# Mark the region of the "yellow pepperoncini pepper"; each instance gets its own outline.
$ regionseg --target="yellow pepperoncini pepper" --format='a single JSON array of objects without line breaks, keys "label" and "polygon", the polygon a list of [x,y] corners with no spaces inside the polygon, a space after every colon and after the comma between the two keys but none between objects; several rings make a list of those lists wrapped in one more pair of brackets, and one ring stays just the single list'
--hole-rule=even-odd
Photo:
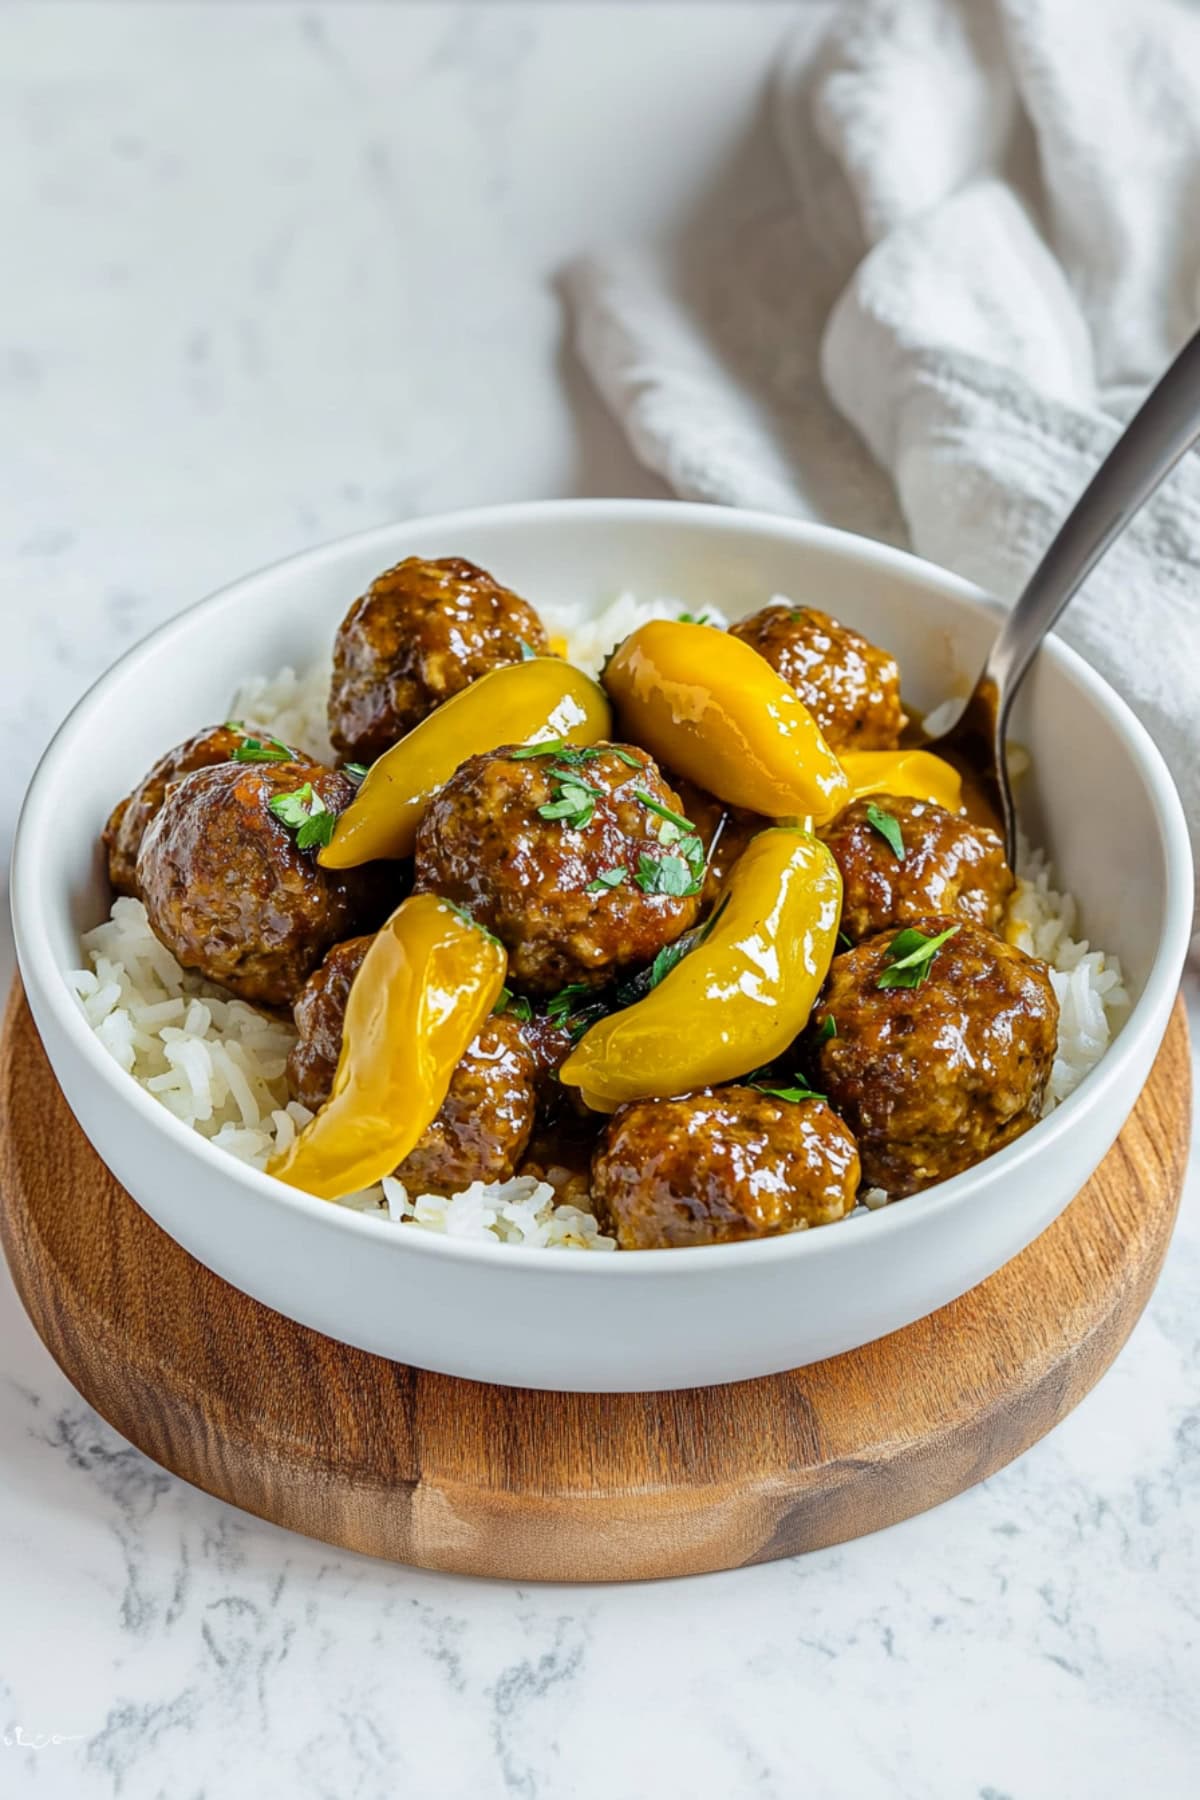
[{"label": "yellow pepperoncini pepper", "polygon": [[825,846],[800,827],[767,828],[752,839],[731,874],[724,901],[707,936],[666,974],[643,1000],[598,1022],[585,1034],[559,1071],[562,1084],[578,1088],[588,1107],[609,1113],[626,1101],[674,1095],[742,1076],[782,1054],[805,1025],[834,953],[843,890],[837,865]]},{"label": "yellow pepperoncini pepper", "polygon": [[495,1005],[503,985],[508,960],[501,944],[438,896],[422,892],[403,901],[375,937],[352,984],[346,1009],[341,1052],[330,1098],[290,1146],[268,1164],[268,1171],[283,1181],[325,1199],[335,1200],[368,1187],[392,1171],[413,1149],[445,1100],[452,1072]]},{"label": "yellow pepperoncini pepper", "polygon": [[851,789],[851,800],[877,793],[906,797],[936,804],[953,813],[959,813],[964,799],[961,775],[947,761],[921,748],[895,751],[843,752],[840,758]]},{"label": "yellow pepperoncini pepper", "polygon": [[712,627],[657,619],[638,628],[615,650],[602,677],[617,709],[623,732],[671,769],[687,776],[723,801],[777,819],[804,819],[824,825],[849,801],[849,786],[838,760],[797,695],[754,648]]},{"label": "yellow pepperoncini pepper", "polygon": [[450,698],[385,753],[369,769],[354,800],[338,817],[330,843],[320,851],[318,861],[327,868],[344,869],[377,859],[396,859],[411,855],[418,825],[432,797],[467,757],[507,745],[557,740],[586,747],[609,737],[612,713],[603,691],[596,682],[563,660],[533,658],[493,670]]}]

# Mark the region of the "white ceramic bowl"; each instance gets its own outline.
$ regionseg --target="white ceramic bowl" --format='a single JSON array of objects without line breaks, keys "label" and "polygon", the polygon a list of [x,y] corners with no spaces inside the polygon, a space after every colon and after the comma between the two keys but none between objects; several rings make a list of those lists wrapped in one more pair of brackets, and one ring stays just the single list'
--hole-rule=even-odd
[{"label": "white ceramic bowl", "polygon": [[112,804],[167,746],[223,715],[239,678],[327,655],[337,621],[373,575],[405,554],[468,556],[529,597],[600,605],[621,590],[674,595],[693,612],[712,600],[734,617],[780,593],[830,609],[899,656],[907,696],[925,710],[969,685],[995,629],[986,601],[965,582],[911,557],[848,535],[774,517],[671,503],[584,501],[504,507],[396,525],[321,548],[246,578],[186,612],[130,651],[79,703],[47,750],[24,807],[14,855],[13,906],[20,967],[35,1018],[63,1091],[99,1154],[142,1207],[197,1259],[262,1302],[339,1340],[433,1370],[516,1385],[600,1391],[664,1389],[749,1378],[843,1352],[901,1327],[963,1293],[1021,1250],[1061,1212],[1109,1149],[1146,1077],[1166,1026],[1187,946],[1193,881],[1182,810],[1162,758],[1122,701],[1061,643],[1048,644],[1027,684],[1013,729],[1034,757],[1023,798],[1028,832],[1051,851],[1059,881],[1081,898],[1085,933],[1120,956],[1137,1002],[1106,1057],[1069,1100],[1019,1141],[967,1173],[876,1214],[796,1235],[731,1246],[597,1256],[453,1241],[313,1200],[238,1163],[175,1120],[114,1063],[87,1027],[63,976],[80,961],[78,935],[106,915],[108,899],[96,838]]}]

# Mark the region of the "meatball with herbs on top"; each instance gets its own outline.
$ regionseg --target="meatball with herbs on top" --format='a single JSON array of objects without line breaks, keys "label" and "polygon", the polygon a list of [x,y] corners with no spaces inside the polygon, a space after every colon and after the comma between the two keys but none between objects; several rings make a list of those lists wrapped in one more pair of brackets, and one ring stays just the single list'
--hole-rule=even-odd
[{"label": "meatball with herbs on top", "polygon": [[751,1086],[740,1085],[706,1090],[676,1099],[639,1101],[617,1110],[608,1126],[592,1163],[592,1198],[598,1216],[623,1249],[652,1249],[711,1244],[770,1236],[839,1220],[854,1208],[860,1179],[859,1156],[851,1133],[819,1096],[785,1099]]},{"label": "meatball with herbs on top", "polygon": [[[451,1075],[447,1096],[431,1124],[395,1172],[411,1193],[454,1193],[476,1182],[501,1182],[512,1177],[526,1150],[535,1121],[537,1077],[534,1057],[517,1017],[493,1015],[484,1023]],[[315,1113],[329,1098],[340,1053],[349,992],[373,939],[366,934],[334,946],[300,993],[293,1011],[299,1039],[288,1060],[288,1085],[292,1097]]]},{"label": "meatball with herbs on top", "polygon": [[225,763],[191,772],[171,787],[142,840],[136,867],[137,886],[154,933],[182,964],[247,1001],[277,1007],[288,1005],[331,946],[372,921],[367,915],[377,895],[377,868],[331,873],[317,864],[316,851],[327,838],[328,824],[352,799],[356,785],[346,775],[308,763]]},{"label": "meatball with herbs on top", "polygon": [[538,614],[528,602],[495,581],[490,574],[460,557],[426,560],[410,557],[381,574],[349,611],[336,634],[328,715],[332,744],[345,758],[370,763],[445,701],[491,670],[549,650],[547,635]]},{"label": "meatball with herbs on top", "polygon": [[899,668],[893,656],[819,609],[777,602],[730,626],[730,633],[755,648],[795,692],[816,721],[831,749],[849,751],[894,749],[907,719],[901,705]]},{"label": "meatball with herbs on top", "polygon": [[648,753],[632,746],[604,744],[591,747],[511,746],[469,758],[433,798],[417,832],[414,887],[454,900],[506,945],[512,985],[531,994],[551,994],[571,983],[602,986],[623,970],[644,966],[697,920],[704,877],[704,847]]},{"label": "meatball with herbs on top", "polygon": [[854,942],[934,913],[996,929],[1014,884],[1005,856],[1003,840],[992,830],[926,801],[876,794],[853,802],[819,833],[837,862],[843,881],[842,931]]},{"label": "meatball with herbs on top", "polygon": [[929,915],[896,932],[886,931],[835,957],[825,989],[811,1017],[803,1044],[811,1078],[845,1120],[858,1142],[865,1181],[896,1198],[915,1193],[972,1166],[1019,1136],[1040,1118],[1056,1049],[1059,1008],[1047,966],[975,923]]},{"label": "meatball with herbs on top", "polygon": [[188,773],[232,760],[307,761],[305,757],[264,732],[255,736],[254,728],[230,722],[197,733],[159,759],[132,792],[113,809],[102,835],[111,886],[120,895],[136,894],[136,862],[143,834],[165,799],[169,787]]}]

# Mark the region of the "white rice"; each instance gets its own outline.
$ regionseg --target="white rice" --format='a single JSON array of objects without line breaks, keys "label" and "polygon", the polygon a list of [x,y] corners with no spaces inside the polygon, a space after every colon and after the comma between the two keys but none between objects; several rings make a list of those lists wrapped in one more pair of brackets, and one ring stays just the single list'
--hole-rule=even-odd
[{"label": "white rice", "polygon": [[[87,1021],[113,1058],[178,1118],[233,1156],[261,1169],[313,1116],[287,1095],[286,1060],[296,1036],[292,1028],[185,971],[151,933],[141,901],[118,898],[107,920],[81,937],[87,966],[68,975]],[[1021,843],[1017,886],[1007,912],[1008,941],[1047,961],[1060,1006],[1059,1040],[1044,1111],[1049,1112],[1075,1089],[1105,1050],[1130,1006],[1118,960],[1074,937],[1078,909],[1073,897],[1053,890],[1046,856]],[[340,1204],[451,1237],[544,1248],[607,1251],[616,1247],[584,1205],[578,1177],[551,1168],[546,1181],[523,1175],[493,1185],[477,1182],[452,1197],[410,1194],[394,1177]],[[230,715],[251,721],[322,760],[332,760],[325,715],[329,667],[321,664],[302,676],[287,667],[274,677],[244,680],[231,702]],[[639,624],[656,617],[676,617],[686,608],[677,600],[640,601],[626,593],[581,627],[566,608],[542,607],[549,633],[568,639],[575,664],[597,673],[609,651]],[[863,1192],[858,1214],[888,1204],[882,1189]],[[725,617],[709,606],[708,621],[722,628]]]}]

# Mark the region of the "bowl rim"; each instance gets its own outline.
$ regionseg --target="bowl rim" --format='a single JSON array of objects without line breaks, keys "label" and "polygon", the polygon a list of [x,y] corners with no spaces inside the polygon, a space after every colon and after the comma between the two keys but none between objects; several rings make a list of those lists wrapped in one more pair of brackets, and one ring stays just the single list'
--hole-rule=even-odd
[{"label": "bowl rim", "polygon": [[401,1254],[457,1259],[492,1267],[586,1279],[633,1280],[670,1272],[681,1278],[709,1270],[713,1276],[734,1266],[852,1253],[860,1231],[893,1236],[920,1229],[928,1219],[963,1203],[980,1183],[1018,1179],[1032,1161],[1107,1107],[1157,1020],[1166,1024],[1190,939],[1192,908],[1191,851],[1182,805],[1162,755],[1125,700],[1070,647],[1053,635],[1042,649],[1106,716],[1147,788],[1167,867],[1164,926],[1143,988],[1112,1047],[1074,1092],[1022,1137],[977,1165],[904,1201],[877,1210],[848,1232],[809,1229],[746,1242],[612,1253],[548,1253],[542,1248],[398,1229],[392,1221],[305,1194],[228,1154],[175,1116],[119,1066],[90,1028],[51,947],[47,915],[39,889],[40,845],[52,824],[55,792],[69,769],[73,741],[119,683],[196,613],[241,604],[252,585],[336,562],[349,552],[391,545],[407,531],[447,533],[499,524],[536,527],[545,521],[642,521],[709,532],[748,530],[823,548],[867,571],[904,574],[968,609],[994,616],[998,605],[979,586],[910,552],[824,524],[762,511],[674,500],[580,498],[508,503],[410,518],[339,537],[261,566],[181,609],[135,643],[91,684],[64,718],[39,760],[19,813],[12,856],[11,901],[18,966],[27,990],[45,1007],[104,1089],[168,1142],[272,1207],[280,1226],[297,1209],[319,1227],[362,1235]]}]

